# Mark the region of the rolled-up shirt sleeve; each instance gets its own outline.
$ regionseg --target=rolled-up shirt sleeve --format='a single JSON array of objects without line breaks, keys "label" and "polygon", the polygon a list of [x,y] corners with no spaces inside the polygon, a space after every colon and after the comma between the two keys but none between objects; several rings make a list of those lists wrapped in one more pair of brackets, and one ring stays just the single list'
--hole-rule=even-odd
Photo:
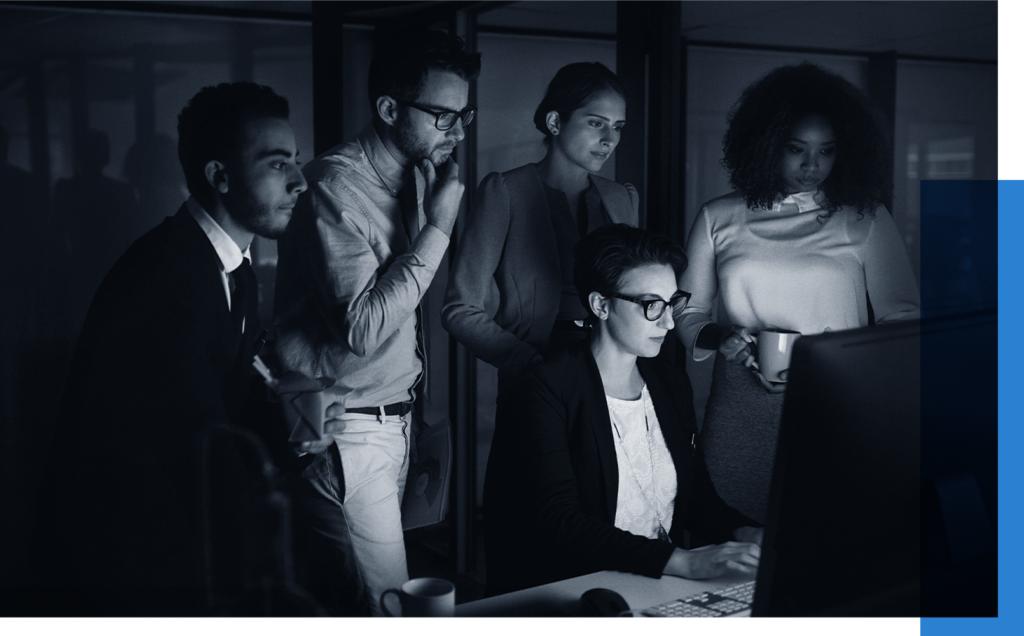
[{"label": "rolled-up shirt sleeve", "polygon": [[715,351],[697,347],[696,343],[700,330],[705,326],[713,322],[713,310],[718,292],[718,282],[716,266],[716,256],[707,207],[703,207],[697,217],[688,238],[686,251],[687,259],[687,268],[679,279],[679,289],[691,292],[691,298],[685,309],[673,316],[675,323],[675,332],[683,344],[691,353],[695,361],[701,361],[712,355]]},{"label": "rolled-up shirt sleeve", "polygon": [[315,219],[315,232],[322,258],[314,259],[324,271],[313,273],[313,280],[321,281],[317,301],[333,334],[358,356],[370,355],[412,316],[434,277],[449,242],[448,236],[433,226],[425,225],[405,252],[396,256],[388,265],[382,267],[380,256],[374,251],[372,233],[380,231],[370,220],[358,197],[342,184],[335,182],[319,182],[311,185],[309,196]]}]

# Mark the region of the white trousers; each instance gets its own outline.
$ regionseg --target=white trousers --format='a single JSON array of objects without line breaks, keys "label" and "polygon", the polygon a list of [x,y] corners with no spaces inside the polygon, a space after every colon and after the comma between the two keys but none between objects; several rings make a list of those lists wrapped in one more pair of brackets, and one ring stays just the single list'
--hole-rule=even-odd
[{"label": "white trousers", "polygon": [[344,499],[341,503],[348,521],[355,558],[367,590],[373,615],[381,615],[380,596],[386,589],[400,586],[409,580],[400,508],[409,466],[411,413],[401,417],[347,413],[341,417],[345,424],[343,431],[334,435],[342,462],[345,490]]}]

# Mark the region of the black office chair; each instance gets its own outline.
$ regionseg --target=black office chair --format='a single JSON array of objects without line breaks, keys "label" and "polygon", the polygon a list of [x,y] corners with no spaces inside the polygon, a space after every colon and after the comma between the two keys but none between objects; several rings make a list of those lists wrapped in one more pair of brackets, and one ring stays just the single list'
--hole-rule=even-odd
[{"label": "black office chair", "polygon": [[281,488],[279,473],[260,439],[248,431],[221,424],[204,436],[201,455],[202,503],[206,599],[209,614],[219,616],[328,616],[327,612],[308,592],[295,584],[291,532],[291,502]]}]

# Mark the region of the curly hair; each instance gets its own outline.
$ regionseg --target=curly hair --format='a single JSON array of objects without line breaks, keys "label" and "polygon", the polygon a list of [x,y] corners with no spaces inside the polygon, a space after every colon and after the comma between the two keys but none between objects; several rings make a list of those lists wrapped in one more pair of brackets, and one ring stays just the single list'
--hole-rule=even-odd
[{"label": "curly hair", "polygon": [[478,76],[481,66],[481,54],[467,51],[465,42],[459,37],[439,30],[401,32],[381,42],[376,49],[370,65],[368,83],[368,94],[371,112],[378,118],[376,104],[379,97],[386,95],[396,99],[411,101],[417,100],[429,70],[447,71],[454,73],[464,80],[471,81]]},{"label": "curly hair", "polygon": [[674,240],[666,236],[624,224],[611,224],[602,227],[584,236],[574,248],[574,284],[580,299],[589,314],[593,317],[588,300],[590,293],[595,291],[604,295],[616,292],[623,276],[629,270],[649,264],[668,265],[672,267],[677,277],[686,269],[687,261],[683,248]]},{"label": "curly hair", "polygon": [[545,135],[547,140],[553,136],[546,123],[546,117],[549,112],[556,111],[561,119],[567,121],[573,112],[584,105],[592,96],[604,90],[613,90],[625,100],[625,90],[619,78],[609,69],[599,62],[577,62],[561,67],[549,84],[544,97],[536,109],[533,120],[537,129]]},{"label": "curly hair", "polygon": [[212,159],[233,159],[241,149],[246,124],[250,121],[267,118],[288,120],[289,108],[287,100],[274,92],[271,88],[250,82],[236,82],[204,87],[193,97],[178,115],[178,155],[190,193],[198,196],[207,193],[211,187],[206,181],[204,167]]},{"label": "curly hair", "polygon": [[780,167],[793,128],[808,115],[819,115],[828,121],[835,135],[837,151],[835,163],[829,176],[820,187],[828,201],[824,204],[828,217],[841,207],[848,206],[870,211],[892,194],[892,161],[889,143],[883,131],[880,115],[863,94],[849,82],[836,74],[809,63],[777,68],[745,89],[728,116],[729,127],[723,139],[723,165],[729,173],[731,185],[742,194],[750,208],[770,209],[784,190]]}]

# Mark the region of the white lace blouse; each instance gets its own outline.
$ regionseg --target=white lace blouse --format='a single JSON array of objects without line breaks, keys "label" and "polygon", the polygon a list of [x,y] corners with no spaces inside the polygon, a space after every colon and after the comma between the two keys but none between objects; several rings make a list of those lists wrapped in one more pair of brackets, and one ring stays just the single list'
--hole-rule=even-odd
[{"label": "white lace blouse", "polygon": [[610,417],[618,467],[618,488],[614,526],[634,534],[654,539],[659,537],[659,523],[666,534],[670,531],[677,489],[677,476],[674,464],[666,444],[647,387],[645,383],[639,400],[623,400],[606,396]]}]

